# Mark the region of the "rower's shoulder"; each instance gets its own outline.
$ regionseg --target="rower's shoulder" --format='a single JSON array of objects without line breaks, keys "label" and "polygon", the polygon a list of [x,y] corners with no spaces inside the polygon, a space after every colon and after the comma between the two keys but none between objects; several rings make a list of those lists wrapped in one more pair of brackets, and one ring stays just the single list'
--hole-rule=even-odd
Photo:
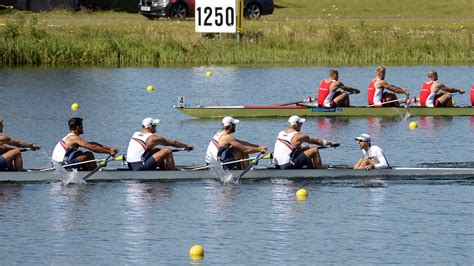
[{"label": "rower's shoulder", "polygon": [[379,146],[375,145],[371,145],[372,152],[373,151],[379,151],[383,152],[383,149]]}]

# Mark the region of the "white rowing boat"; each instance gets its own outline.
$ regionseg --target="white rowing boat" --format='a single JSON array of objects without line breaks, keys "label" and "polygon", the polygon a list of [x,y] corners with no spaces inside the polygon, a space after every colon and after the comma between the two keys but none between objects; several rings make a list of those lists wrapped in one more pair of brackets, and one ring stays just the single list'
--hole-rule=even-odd
[{"label": "white rowing boat", "polygon": [[[248,172],[243,179],[332,179],[367,178],[400,179],[422,179],[426,177],[436,177],[450,179],[457,179],[474,178],[474,168],[418,168],[398,167],[391,169],[384,169],[367,171],[365,170],[341,169],[337,168],[329,169],[309,169],[287,170],[280,170],[273,168],[259,167]],[[127,180],[146,181],[168,181],[191,180],[220,179],[213,175],[212,171],[205,170],[194,171],[190,170],[164,171],[129,171],[125,169],[103,169],[90,177],[87,181],[123,181]],[[53,171],[48,172],[32,171],[23,172],[0,172],[0,182],[53,182],[62,181],[66,174]],[[239,176],[243,170],[233,170],[229,171],[233,177]],[[76,172],[79,179],[85,176],[90,172]]]}]

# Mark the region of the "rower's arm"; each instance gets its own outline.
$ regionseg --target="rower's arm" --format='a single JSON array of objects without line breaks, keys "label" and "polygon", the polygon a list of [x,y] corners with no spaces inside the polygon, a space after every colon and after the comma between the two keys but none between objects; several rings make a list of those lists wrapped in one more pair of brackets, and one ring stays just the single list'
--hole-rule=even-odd
[{"label": "rower's arm", "polygon": [[399,94],[403,94],[408,95],[409,93],[408,89],[406,88],[397,87],[397,86],[389,84],[385,81],[382,82],[378,84],[375,84],[377,88],[378,87],[383,87],[383,88],[388,90],[394,93]]},{"label": "rower's arm", "polygon": [[294,148],[295,148],[299,147],[302,143],[306,143],[313,144],[320,146],[329,146],[331,147],[338,146],[338,143],[333,141],[328,141],[322,138],[311,138],[307,135],[302,134],[298,134],[298,135],[293,138],[295,138],[294,143],[292,139],[292,143]]},{"label": "rower's arm", "polygon": [[443,83],[439,83],[438,88],[444,91],[451,93],[457,93],[464,94],[465,92],[465,91],[460,89],[454,88],[450,88],[446,87]]},{"label": "rower's arm", "polygon": [[149,138],[151,143],[150,143],[149,147],[153,147],[157,145],[168,146],[172,146],[178,148],[193,148],[193,146],[179,141],[178,140],[168,139],[165,138],[157,135],[154,135]]},{"label": "rower's arm", "polygon": [[20,148],[29,148],[33,150],[37,149],[40,147],[34,144],[31,144],[21,140],[14,140],[6,136],[0,136],[0,143],[6,144],[12,146]]},{"label": "rower's arm", "polygon": [[340,88],[345,91],[352,93],[359,94],[360,92],[360,90],[356,88],[350,87],[343,84],[342,82],[338,82],[337,84],[338,88]]},{"label": "rower's arm", "polygon": [[258,152],[265,153],[267,152],[268,148],[265,146],[253,144],[245,141],[243,141],[233,138],[229,143],[232,147],[244,153],[249,154]]},{"label": "rower's arm", "polygon": [[384,87],[387,89],[397,94],[403,94],[408,95],[409,93],[408,89],[404,88],[398,87],[394,85],[387,84],[388,86]]},{"label": "rower's arm", "polygon": [[116,148],[108,147],[98,143],[94,142],[88,142],[81,138],[82,137],[77,136],[76,138],[75,136],[75,143],[79,146],[87,149],[93,152],[98,153],[108,154],[115,155],[118,151],[118,149]]}]

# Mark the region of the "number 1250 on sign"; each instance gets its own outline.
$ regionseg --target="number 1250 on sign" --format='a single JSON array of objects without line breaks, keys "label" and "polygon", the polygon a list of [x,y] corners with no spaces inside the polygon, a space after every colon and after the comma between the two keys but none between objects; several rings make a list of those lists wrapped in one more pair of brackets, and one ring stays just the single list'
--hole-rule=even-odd
[{"label": "number 1250 on sign", "polygon": [[236,33],[236,11],[237,9],[236,0],[196,0],[195,11],[195,24],[196,32],[219,32]]}]

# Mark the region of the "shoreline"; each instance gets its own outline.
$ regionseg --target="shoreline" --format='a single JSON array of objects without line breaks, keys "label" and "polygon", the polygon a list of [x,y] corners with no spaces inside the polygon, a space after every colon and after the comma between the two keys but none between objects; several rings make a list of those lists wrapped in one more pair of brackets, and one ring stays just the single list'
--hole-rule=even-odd
[{"label": "shoreline", "polygon": [[23,12],[0,15],[0,55],[0,67],[14,66],[137,67],[148,67],[251,66],[302,67],[331,66],[368,66],[377,65],[400,66],[436,65],[451,66],[455,65],[474,66],[474,51],[471,37],[474,26],[474,19],[450,18],[433,19],[411,18],[404,19],[352,18],[309,19],[299,18],[282,20],[272,16],[256,21],[246,21],[241,43],[236,43],[233,34],[202,34],[194,33],[194,20],[179,21],[167,20],[151,21],[134,14],[123,14],[111,12],[92,14],[57,12],[35,14]]}]

